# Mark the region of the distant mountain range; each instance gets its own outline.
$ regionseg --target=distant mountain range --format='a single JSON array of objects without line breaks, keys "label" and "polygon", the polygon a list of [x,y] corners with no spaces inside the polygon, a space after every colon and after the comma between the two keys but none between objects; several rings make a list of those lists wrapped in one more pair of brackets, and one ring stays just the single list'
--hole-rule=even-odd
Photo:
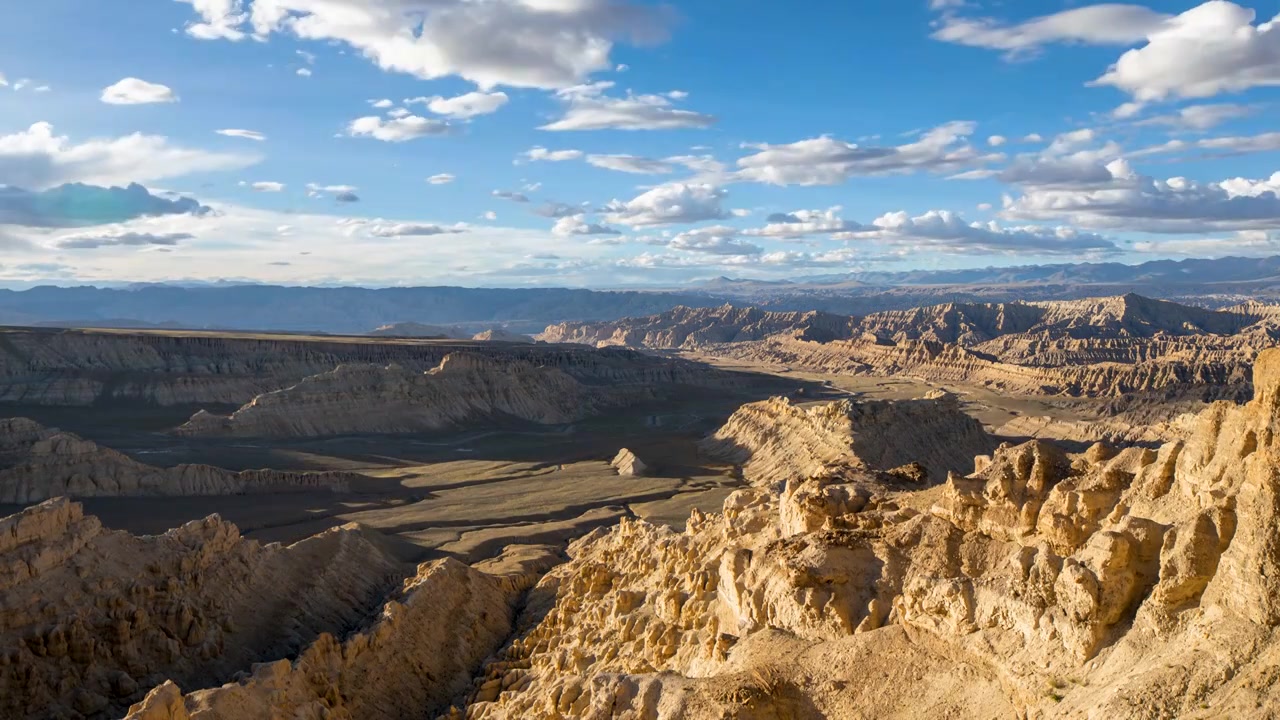
[{"label": "distant mountain range", "polygon": [[775,282],[721,278],[695,286],[655,291],[601,291],[557,288],[505,289],[446,287],[386,288],[382,289],[218,284],[202,286],[146,285],[117,288],[43,286],[21,291],[0,290],[0,324],[29,326],[166,327],[314,332],[362,334],[380,326],[407,322],[457,327],[472,332],[498,327],[517,333],[538,333],[548,325],[569,321],[604,321],[662,313],[676,306],[701,307],[749,303],[772,310],[817,310],[850,315],[952,302],[1073,299],[1131,293],[1210,307],[1223,307],[1251,299],[1280,300],[1280,256],[1267,258],[1226,258],[1210,260],[1156,261],[1135,265],[1092,263],[964,270],[849,273]]}]

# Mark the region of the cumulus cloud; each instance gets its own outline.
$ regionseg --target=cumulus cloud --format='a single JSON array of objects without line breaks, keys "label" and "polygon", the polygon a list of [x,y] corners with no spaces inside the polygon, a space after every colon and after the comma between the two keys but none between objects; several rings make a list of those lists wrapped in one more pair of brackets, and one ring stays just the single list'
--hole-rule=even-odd
[{"label": "cumulus cloud", "polygon": [[825,210],[799,210],[788,213],[777,213],[769,215],[766,220],[767,224],[761,228],[754,228],[744,231],[744,235],[784,239],[798,239],[815,235],[860,231],[864,227],[856,222],[840,218],[841,207],[837,206]]},{"label": "cumulus cloud", "polygon": [[1062,220],[1079,227],[1098,228],[1161,233],[1199,233],[1221,231],[1267,230],[1280,226],[1280,172],[1268,178],[1260,180],[1236,178],[1214,183],[1199,183],[1179,176],[1165,180],[1131,174],[1123,184],[1098,188],[1072,189],[1033,189],[1016,198],[1007,198],[1003,212],[1004,217],[1032,220]]},{"label": "cumulus cloud", "polygon": [[451,130],[447,122],[410,115],[386,120],[376,116],[363,117],[352,121],[348,127],[348,135],[371,137],[386,142],[403,142],[423,137],[447,134]]},{"label": "cumulus cloud", "polygon": [[251,183],[241,182],[240,185],[249,187],[252,191],[259,192],[278,193],[283,191],[287,187],[283,183],[271,181],[260,181]]},{"label": "cumulus cloud", "polygon": [[174,103],[179,99],[172,89],[164,85],[148,82],[137,78],[127,77],[104,89],[101,95],[101,101],[108,104],[125,105],[130,105],[164,103]]},{"label": "cumulus cloud", "polygon": [[586,162],[593,166],[620,172],[636,174],[665,174],[673,172],[674,168],[670,161],[642,157],[626,154],[593,154],[586,157]]},{"label": "cumulus cloud", "polygon": [[554,218],[562,218],[578,214],[582,212],[581,206],[572,206],[564,203],[556,202],[547,202],[533,210],[534,213],[545,217]]},{"label": "cumulus cloud", "polygon": [[957,254],[1053,255],[1108,254],[1119,252],[1119,248],[1109,239],[1093,233],[1081,232],[1069,227],[1050,228],[1035,226],[1004,228],[995,222],[967,222],[958,214],[948,211],[930,211],[914,218],[905,212],[886,213],[872,222],[876,230],[863,233],[861,237]]},{"label": "cumulus cloud", "polygon": [[138,218],[185,214],[200,215],[210,212],[209,208],[190,198],[180,197],[168,198],[155,195],[141,185],[133,184],[126,187],[100,187],[76,183],[38,192],[33,192],[14,187],[0,186],[0,223],[32,227],[79,227],[119,223]]},{"label": "cumulus cloud", "polygon": [[669,183],[655,187],[628,201],[614,200],[604,207],[607,221],[634,227],[692,223],[723,218],[727,215],[722,206],[722,200],[728,194],[722,189],[710,184]]},{"label": "cumulus cloud", "polygon": [[938,40],[962,45],[1006,51],[1006,57],[1015,58],[1033,52],[1045,45],[1057,43],[1072,43],[1096,45],[1126,45],[1140,41],[1160,28],[1171,17],[1137,5],[1099,4],[1037,17],[1020,23],[1010,24],[991,18],[978,18],[947,15],[932,36]]},{"label": "cumulus cloud", "polygon": [[350,203],[359,202],[360,199],[356,192],[358,188],[350,185],[322,185],[314,183],[310,183],[306,186],[308,197],[317,198],[331,196],[334,201],[342,203]]},{"label": "cumulus cloud", "polygon": [[432,113],[458,119],[465,119],[495,112],[507,103],[509,99],[505,92],[492,92],[474,91],[448,99],[442,96],[422,97],[406,100],[406,104],[419,103],[425,104]]},{"label": "cumulus cloud", "polygon": [[726,226],[712,226],[679,233],[666,244],[672,249],[690,252],[735,256],[758,255],[763,252],[763,248],[736,237],[737,232],[734,228]]},{"label": "cumulus cloud", "polygon": [[392,108],[394,104],[392,100],[385,98],[381,99],[373,100],[369,101],[370,106],[376,109],[385,109]]},{"label": "cumulus cloud", "polygon": [[1227,121],[1252,115],[1257,109],[1251,106],[1227,103],[1217,104],[1194,105],[1182,108],[1173,113],[1156,116],[1135,122],[1139,126],[1166,126],[1177,129],[1200,130],[1208,130]]},{"label": "cumulus cloud", "polygon": [[310,77],[313,75],[313,71],[308,68],[299,68],[295,71],[297,76],[304,77]]},{"label": "cumulus cloud", "polygon": [[559,162],[574,160],[582,158],[584,154],[582,151],[574,149],[557,150],[553,151],[541,146],[536,146],[521,154],[523,158],[529,161],[536,161]]},{"label": "cumulus cloud", "polygon": [[560,236],[591,235],[619,235],[619,231],[606,225],[587,222],[585,214],[576,214],[560,217],[552,228],[553,233]]},{"label": "cumulus cloud", "polygon": [[30,189],[41,189],[71,182],[108,186],[176,177],[193,173],[238,169],[257,163],[261,159],[254,155],[217,153],[174,146],[163,136],[135,134],[113,139],[96,139],[77,144],[65,136],[55,135],[53,125],[39,121],[23,132],[0,136],[0,175],[7,184]]},{"label": "cumulus cloud", "polygon": [[120,232],[118,233],[84,234],[68,236],[58,241],[57,247],[64,249],[94,249],[106,247],[133,246],[174,246],[183,240],[194,239],[190,233],[168,233],[160,234],[133,232]]},{"label": "cumulus cloud", "polygon": [[494,197],[520,203],[527,203],[531,201],[528,196],[520,192],[501,190],[493,190],[491,194]]},{"label": "cumulus cloud", "polygon": [[603,93],[615,84],[611,82],[601,82],[588,85],[576,86],[559,91],[558,96],[568,105],[562,118],[539,128],[547,131],[598,130],[612,129],[621,130],[648,130],[709,127],[717,121],[715,117],[697,112],[674,108],[669,96],[645,94],[638,95],[629,93],[624,97],[610,97]]},{"label": "cumulus cloud", "polygon": [[220,135],[251,140],[261,142],[267,139],[265,135],[259,132],[245,129],[219,129],[214,132]]},{"label": "cumulus cloud", "polygon": [[465,232],[466,228],[460,225],[451,227],[447,227],[436,224],[406,223],[389,223],[382,221],[375,221],[369,226],[368,235],[375,237],[389,238],[413,236],[429,236],[447,234],[455,234]]},{"label": "cumulus cloud", "polygon": [[1280,85],[1280,24],[1274,21],[1254,26],[1256,12],[1225,0],[1210,0],[1146,32],[1147,45],[1128,51],[1103,75],[1095,81],[1097,85],[1113,86],[1144,102],[1163,100],[1170,97],[1202,98],[1259,87]]},{"label": "cumulus cloud", "polygon": [[759,152],[738,160],[737,179],[779,185],[835,185],[857,176],[950,171],[1003,158],[1003,155],[983,155],[966,140],[976,128],[973,122],[951,122],[928,131],[916,142],[893,147],[864,147],[825,136],[783,145],[764,144],[751,146]]},{"label": "cumulus cloud", "polygon": [[342,203],[354,203],[360,201],[360,197],[353,192],[342,192],[334,195],[333,199],[337,202]]},{"label": "cumulus cloud", "polygon": [[186,29],[197,38],[238,40],[249,34],[264,40],[277,33],[288,33],[305,40],[334,41],[348,45],[385,70],[410,74],[424,80],[457,74],[487,90],[497,85],[560,89],[580,82],[593,73],[612,69],[610,54],[616,39],[645,43],[664,41],[673,15],[662,8],[613,0],[433,0],[427,3],[392,0],[186,0],[202,20]]},{"label": "cumulus cloud", "polygon": [[452,183],[456,179],[454,175],[447,173],[442,173],[434,175],[427,178],[427,183],[434,185],[439,185]]}]

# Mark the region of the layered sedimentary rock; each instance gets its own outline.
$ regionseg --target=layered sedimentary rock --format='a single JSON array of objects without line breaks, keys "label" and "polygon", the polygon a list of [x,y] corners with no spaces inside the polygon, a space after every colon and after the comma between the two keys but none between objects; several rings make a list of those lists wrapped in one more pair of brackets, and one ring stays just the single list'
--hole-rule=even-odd
[{"label": "layered sedimentary rock", "polygon": [[487,565],[491,573],[449,559],[423,564],[383,608],[377,622],[343,640],[327,634],[320,637],[294,661],[284,659],[258,665],[248,678],[216,688],[193,692],[184,698],[177,684],[169,681],[158,687],[128,713],[129,720],[272,720],[279,718],[391,718],[430,717],[449,708],[453,700],[468,689],[475,669],[511,632],[515,600],[556,559],[545,547],[540,552],[522,553],[515,547],[518,562],[496,561]]},{"label": "layered sedimentary rock", "polygon": [[259,396],[229,416],[218,416],[202,411],[175,431],[182,435],[210,435],[298,437],[359,433],[406,433],[456,428],[484,421],[508,418],[546,424],[567,423],[586,417],[601,408],[627,399],[625,393],[585,386],[561,370],[519,362],[499,362],[475,353],[453,353],[428,372],[418,372],[397,366],[341,366],[332,371],[307,378],[294,386]]},{"label": "layered sedimentary rock", "polygon": [[684,533],[631,520],[593,533],[570,547],[571,561],[548,574],[534,590],[519,633],[489,663],[466,708],[448,716],[491,720],[530,717],[766,718],[785,717],[1206,717],[1267,718],[1280,713],[1280,688],[1275,681],[1280,649],[1280,552],[1273,529],[1280,518],[1280,350],[1262,354],[1255,370],[1256,398],[1243,408],[1219,402],[1201,414],[1188,438],[1156,448],[1115,449],[1099,444],[1078,455],[1041,441],[1002,446],[967,476],[952,475],[943,486],[920,491],[887,475],[791,475],[780,492],[752,488],[731,495],[718,515],[693,514]]},{"label": "layered sedimentary rock", "polygon": [[533,338],[527,335],[520,334],[511,332],[501,328],[492,328],[478,333],[473,336],[474,340],[486,342],[509,342],[530,343],[534,342]]},{"label": "layered sedimentary rock", "polygon": [[851,337],[854,318],[819,312],[770,312],[752,308],[738,308],[726,305],[715,308],[693,308],[680,306],[662,314],[641,318],[625,318],[619,321],[595,323],[572,322],[549,326],[538,338],[546,342],[582,344],[596,347],[619,346],[667,349],[694,349],[711,344],[742,342],[762,339],[778,333],[794,334],[805,339],[820,341]]},{"label": "layered sedimentary rock", "polygon": [[645,476],[650,473],[650,469],[648,465],[627,448],[622,448],[609,464],[615,468],[620,476]]},{"label": "layered sedimentary rock", "polygon": [[365,476],[347,472],[297,472],[265,469],[233,471],[207,465],[185,464],[167,468],[156,467],[136,461],[121,453],[70,433],[44,427],[26,418],[0,419],[0,503],[29,504],[59,496],[80,497],[155,496],[199,496],[316,490],[345,491]]},{"label": "layered sedimentary rock", "polygon": [[[690,349],[738,359],[841,374],[907,375],[937,382],[962,382],[1022,393],[1106,397],[1192,386],[1220,389],[1228,397],[1247,384],[1250,364],[1258,351],[1280,340],[1280,327],[1270,306],[1250,304],[1223,311],[1212,311],[1130,295],[1101,299],[1023,303],[955,304],[877,313],[858,318],[823,317],[823,333],[812,333],[803,318],[748,309],[700,309],[608,323],[549,327],[544,339],[665,349]],[[686,329],[706,325],[713,327],[736,317],[766,317],[753,332],[697,334]]]},{"label": "layered sedimentary rock", "polygon": [[699,446],[704,454],[742,467],[744,478],[756,486],[783,482],[798,474],[804,476],[850,470],[887,471],[916,462],[938,483],[950,472],[972,468],[974,456],[990,452],[995,443],[978,422],[962,412],[954,396],[947,395],[930,400],[857,402],[849,400],[803,406],[781,397],[745,405],[732,415],[726,424]]},{"label": "layered sedimentary rock", "polygon": [[0,338],[0,402],[45,405],[87,406],[96,403],[138,402],[169,406],[191,404],[242,405],[259,395],[295,385],[307,377],[331,371],[340,365],[396,365],[419,373],[436,366],[450,353],[461,351],[479,353],[498,362],[523,362],[559,369],[588,384],[607,383],[661,388],[674,384],[715,386],[729,382],[724,375],[690,362],[648,356],[622,349],[594,350],[578,347],[385,338],[340,338],[222,333],[31,330],[8,330]]},{"label": "layered sedimentary rock", "polygon": [[0,718],[117,718],[152,687],[170,678],[193,688],[223,682],[255,662],[291,656],[325,633],[341,634],[361,624],[406,572],[382,547],[355,524],[334,529],[287,547],[244,540],[234,526],[213,516],[155,536],[139,537],[106,529],[76,503],[57,498],[0,521]]},{"label": "layered sedimentary rock", "polygon": [[399,322],[380,326],[367,334],[371,336],[418,338],[464,339],[470,336],[452,327],[425,324],[413,322]]}]

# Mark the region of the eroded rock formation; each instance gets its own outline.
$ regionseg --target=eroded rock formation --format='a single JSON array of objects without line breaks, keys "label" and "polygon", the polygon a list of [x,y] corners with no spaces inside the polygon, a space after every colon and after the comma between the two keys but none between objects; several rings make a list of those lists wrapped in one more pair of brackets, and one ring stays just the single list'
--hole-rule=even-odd
[{"label": "eroded rock formation", "polygon": [[777,364],[839,374],[907,375],[935,382],[961,382],[1019,393],[1107,397],[1190,386],[1216,389],[1227,398],[1247,383],[1250,364],[1258,351],[1280,340],[1280,330],[1273,307],[1251,303],[1226,311],[1213,311],[1130,295],[1109,298],[1025,303],[953,304],[871,314],[860,318],[764,312],[747,308],[683,309],[656,316],[605,323],[551,326],[541,337],[553,341],[699,351],[755,362]]},{"label": "eroded rock formation", "polygon": [[136,461],[121,453],[70,433],[44,427],[26,418],[0,418],[0,503],[29,504],[59,496],[80,497],[153,496],[199,496],[315,490],[345,491],[365,476],[347,472],[296,472],[267,469],[232,471],[207,465],[185,464],[167,468],[156,467]]},{"label": "eroded rock formation", "polygon": [[1095,447],[1075,455],[1042,441],[1002,446],[967,476],[952,475],[944,485],[923,491],[885,474],[792,475],[779,493],[757,488],[734,493],[718,515],[693,514],[684,533],[632,520],[593,533],[570,547],[571,562],[550,572],[533,591],[521,632],[490,661],[466,708],[448,717],[495,719],[533,717],[765,718],[788,717],[1271,717],[1280,712],[1275,628],[1280,622],[1280,551],[1274,537],[1280,506],[1280,350],[1262,354],[1255,370],[1256,398],[1243,408],[1220,402],[1202,413],[1188,438],[1156,449]]},{"label": "eroded rock formation", "polygon": [[468,424],[510,418],[545,424],[573,422],[626,397],[623,393],[585,386],[563,371],[521,362],[500,362],[475,353],[451,353],[435,368],[423,373],[397,366],[343,365],[327,373],[312,376],[289,388],[259,396],[229,416],[218,416],[202,411],[175,431],[180,435],[298,437],[361,433],[406,433],[457,428]]},{"label": "eroded rock formation", "polygon": [[975,455],[988,453],[995,444],[978,422],[962,412],[955,397],[947,395],[936,398],[911,401],[839,401],[803,406],[781,397],[742,406],[719,431],[701,443],[701,450],[710,457],[741,466],[744,478],[754,485],[764,486],[784,482],[790,477],[842,472],[846,469],[888,471],[910,463],[918,463],[938,483],[951,471],[971,469]]},{"label": "eroded rock formation", "polygon": [[381,548],[380,541],[353,525],[336,528],[287,547],[242,539],[234,526],[213,516],[155,536],[139,537],[106,529],[76,503],[56,498],[0,521],[0,718],[116,718],[150,688],[169,679],[195,687],[223,682],[255,662],[292,655],[324,633],[344,633],[362,622],[404,575],[404,568]]},{"label": "eroded rock formation", "polygon": [[293,386],[308,377],[332,371],[340,365],[397,365],[409,371],[423,372],[437,366],[448,354],[459,351],[478,353],[498,362],[523,362],[564,371],[584,384],[612,383],[661,389],[672,384],[714,386],[731,382],[724,375],[693,363],[667,358],[657,358],[621,349],[594,350],[578,347],[382,337],[378,338],[239,335],[233,333],[10,330],[0,345],[0,402],[45,405],[87,406],[96,403],[140,402],[165,406],[192,404],[243,405],[259,395]]},{"label": "eroded rock formation", "polygon": [[650,473],[650,469],[648,465],[627,448],[622,448],[613,459],[610,464],[614,468],[615,468],[620,476],[628,476],[632,477],[645,476]]},{"label": "eroded rock formation", "polygon": [[455,697],[467,690],[476,667],[511,633],[515,601],[556,558],[547,547],[528,554],[521,548],[510,548],[519,560],[488,563],[489,573],[449,559],[423,564],[381,611],[378,621],[344,640],[323,634],[294,661],[284,659],[258,665],[250,677],[221,687],[193,692],[184,698],[175,682],[165,682],[129,711],[128,720],[274,720],[278,718],[321,718],[342,719],[431,717],[448,708]]}]

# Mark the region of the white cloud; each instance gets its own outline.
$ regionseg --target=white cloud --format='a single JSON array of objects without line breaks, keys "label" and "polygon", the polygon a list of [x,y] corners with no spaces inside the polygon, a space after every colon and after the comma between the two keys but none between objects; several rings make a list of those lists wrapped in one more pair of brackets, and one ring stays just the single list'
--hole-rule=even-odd
[{"label": "white cloud", "polygon": [[1236,178],[1214,183],[1198,183],[1179,176],[1163,180],[1134,174],[1111,186],[1079,189],[1034,189],[1017,198],[1008,198],[1002,214],[1006,217],[1030,220],[1062,220],[1074,226],[1158,233],[1195,233],[1250,230],[1268,230],[1280,227],[1280,172],[1263,180]]},{"label": "white cloud", "polygon": [[1225,0],[1212,0],[1183,13],[1146,34],[1148,42],[1145,46],[1127,51],[1095,84],[1115,87],[1127,92],[1139,101],[1159,101],[1170,97],[1205,98],[1227,92],[1237,92],[1256,87],[1280,85],[1280,23],[1274,21],[1254,26],[1256,12]]},{"label": "white cloud", "polygon": [[494,197],[520,203],[527,203],[531,200],[525,194],[518,192],[502,190],[494,190],[490,193]]},{"label": "white cloud", "polygon": [[746,230],[744,235],[784,239],[797,239],[816,235],[858,231],[864,228],[858,223],[840,218],[841,207],[837,206],[824,210],[799,210],[788,213],[776,213],[768,216],[765,227]]},{"label": "white cloud", "polygon": [[1034,226],[1004,228],[993,221],[968,223],[957,214],[947,211],[930,211],[914,218],[905,212],[886,213],[872,222],[877,230],[853,235],[885,242],[899,243],[915,249],[927,249],[957,254],[1051,255],[1110,254],[1120,251],[1112,241],[1102,236],[1065,227],[1050,228]]},{"label": "white cloud", "polygon": [[236,27],[248,20],[248,15],[243,12],[242,0],[177,0],[192,5],[194,10],[203,18],[204,22],[187,24],[186,31],[192,37],[203,40],[212,40],[219,39],[237,41],[244,39],[247,35]]},{"label": "white cloud", "polygon": [[621,130],[647,130],[709,127],[717,121],[713,116],[672,107],[670,97],[660,95],[629,95],[621,98],[605,96],[603,92],[614,85],[611,81],[562,89],[558,94],[568,105],[563,117],[539,129],[551,131],[574,131],[614,129]]},{"label": "white cloud", "polygon": [[318,56],[314,54],[300,49],[295,51],[296,55],[309,65],[314,65]]},{"label": "white cloud", "polygon": [[664,174],[671,173],[674,169],[672,163],[666,160],[660,160],[625,154],[593,154],[586,157],[587,163],[593,166],[616,171],[637,174]]},{"label": "white cloud", "polygon": [[260,181],[251,183],[243,182],[240,183],[241,186],[246,186],[256,192],[280,193],[287,187],[283,183],[270,181]]},{"label": "white cloud", "polygon": [[8,87],[9,83],[6,77],[3,73],[0,73],[0,87]]},{"label": "white cloud", "polygon": [[417,102],[425,104],[430,111],[436,114],[458,119],[465,119],[495,112],[510,101],[508,95],[503,92],[490,92],[474,91],[450,98],[439,96],[417,98],[406,100],[406,104]]},{"label": "white cloud", "polygon": [[297,75],[303,77],[310,77],[313,75],[313,71],[308,68],[299,68],[295,71]]},{"label": "white cloud", "polygon": [[394,104],[392,100],[384,98],[382,99],[374,100],[370,100],[368,104],[377,109],[385,109],[393,107]]},{"label": "white cloud", "polygon": [[492,211],[486,211],[482,216],[483,219],[490,221],[494,221],[498,218],[496,212]]},{"label": "white cloud", "polygon": [[385,70],[406,73],[428,80],[456,74],[486,89],[498,85],[545,88],[566,87],[582,81],[592,73],[614,68],[610,56],[615,38],[646,43],[664,40],[673,14],[663,9],[608,0],[434,0],[427,2],[385,0],[187,0],[204,21],[188,27],[188,34],[204,39],[239,39],[250,33],[263,40],[275,33],[289,33],[303,40],[345,42]]},{"label": "white cloud", "polygon": [[434,185],[440,185],[452,183],[456,179],[454,175],[447,173],[435,174],[426,179],[428,183]]},{"label": "white cloud", "polygon": [[388,238],[419,236],[429,236],[461,233],[466,231],[465,225],[456,225],[452,227],[448,227],[435,224],[413,223],[392,223],[378,220],[373,222],[369,225],[368,234],[373,237]]},{"label": "white cloud", "polygon": [[1182,108],[1174,113],[1156,116],[1136,122],[1137,126],[1167,126],[1178,129],[1207,130],[1229,120],[1247,117],[1255,112],[1256,108],[1244,105],[1224,103],[1220,104],[1195,105]]},{"label": "white cloud", "polygon": [[991,135],[987,141],[989,146],[998,147],[1005,145],[1008,141],[1006,137],[999,135]]},{"label": "white cloud", "polygon": [[258,163],[260,157],[253,155],[210,152],[174,146],[163,136],[135,134],[113,139],[97,139],[75,144],[68,137],[55,135],[51,124],[40,121],[25,131],[0,137],[0,175],[8,184],[29,189],[40,189],[71,182],[109,186],[177,177],[193,173],[238,169]]},{"label": "white cloud", "polygon": [[101,101],[109,104],[128,105],[164,103],[172,103],[177,102],[178,98],[171,88],[161,84],[151,83],[137,78],[127,77],[104,89],[101,95]]},{"label": "white cloud", "polygon": [[582,151],[574,149],[557,150],[553,151],[541,146],[536,146],[522,154],[522,157],[530,161],[560,162],[574,160],[582,158],[584,154]]},{"label": "white cloud", "polygon": [[1126,45],[1142,40],[1168,20],[1169,16],[1138,5],[1100,4],[1038,17],[1017,24],[1006,24],[992,18],[969,18],[952,15],[944,17],[939,28],[932,35],[934,39],[958,44],[1006,51],[1007,56],[1016,57],[1032,52],[1045,45],[1055,43],[1076,43],[1096,45]]},{"label": "white cloud", "polygon": [[403,117],[386,120],[376,116],[363,117],[352,121],[348,127],[348,133],[352,136],[367,136],[386,142],[403,142],[423,137],[447,134],[451,127],[445,122],[413,115]]},{"label": "white cloud", "polygon": [[1020,142],[1030,144],[1037,144],[1043,142],[1043,138],[1040,134],[1036,133],[1032,133],[1021,138]]},{"label": "white cloud", "polygon": [[327,196],[331,196],[335,201],[344,203],[359,202],[359,196],[355,194],[359,188],[349,185],[322,185],[314,183],[310,183],[306,185],[308,197],[319,198]]},{"label": "white cloud", "polygon": [[261,142],[267,140],[266,136],[262,133],[250,130],[242,129],[219,129],[214,132],[223,136],[247,139]]},{"label": "white cloud", "polygon": [[736,237],[737,232],[734,228],[725,226],[712,226],[679,233],[666,244],[668,248],[690,252],[735,256],[758,255],[763,252],[762,248],[749,242],[744,241]]},{"label": "white cloud", "polygon": [[184,240],[195,238],[190,233],[167,233],[161,234],[134,232],[107,231],[103,232],[84,233],[65,236],[56,243],[56,247],[63,249],[95,249],[105,247],[136,246],[173,246]]},{"label": "white cloud", "polygon": [[585,214],[577,214],[559,218],[552,228],[553,234],[561,236],[588,235],[619,235],[618,231],[605,225],[587,222]]},{"label": "white cloud", "polygon": [[833,185],[843,183],[852,177],[917,172],[942,172],[1001,159],[1004,155],[983,155],[967,142],[967,137],[973,133],[976,124],[969,122],[951,122],[926,132],[918,141],[894,147],[864,147],[825,136],[783,145],[754,145],[758,152],[738,160],[737,179],[780,185]]},{"label": "white cloud", "polygon": [[692,223],[723,218],[727,215],[720,204],[727,193],[714,185],[703,184],[670,183],[655,187],[626,202],[614,200],[605,207],[607,221],[634,227]]}]

